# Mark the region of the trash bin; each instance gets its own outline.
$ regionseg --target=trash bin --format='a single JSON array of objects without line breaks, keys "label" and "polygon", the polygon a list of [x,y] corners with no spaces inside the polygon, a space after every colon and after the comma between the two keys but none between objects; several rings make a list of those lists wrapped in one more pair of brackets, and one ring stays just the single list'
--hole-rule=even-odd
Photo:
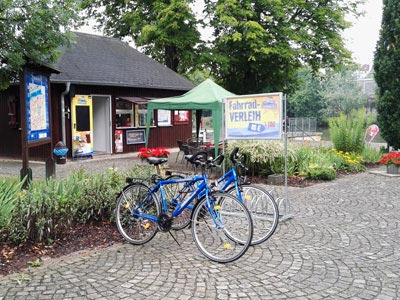
[{"label": "trash bin", "polygon": [[56,163],[59,164],[65,164],[66,162],[66,155],[68,151],[68,149],[65,144],[61,141],[59,141],[55,146],[53,150],[53,152],[56,157]]}]

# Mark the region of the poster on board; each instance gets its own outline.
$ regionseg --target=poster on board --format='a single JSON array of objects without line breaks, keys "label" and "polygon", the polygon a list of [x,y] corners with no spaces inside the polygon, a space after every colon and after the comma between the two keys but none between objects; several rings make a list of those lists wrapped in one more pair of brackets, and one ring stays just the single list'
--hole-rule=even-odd
[{"label": "poster on board", "polygon": [[25,76],[26,88],[26,109],[27,131],[27,142],[33,142],[45,138],[50,138],[50,115],[49,108],[48,81],[47,76],[37,74],[27,71]]},{"label": "poster on board", "polygon": [[282,103],[283,93],[269,93],[267,94],[261,94],[237,96],[229,97],[225,99],[225,135],[226,139],[281,139],[282,133]]}]

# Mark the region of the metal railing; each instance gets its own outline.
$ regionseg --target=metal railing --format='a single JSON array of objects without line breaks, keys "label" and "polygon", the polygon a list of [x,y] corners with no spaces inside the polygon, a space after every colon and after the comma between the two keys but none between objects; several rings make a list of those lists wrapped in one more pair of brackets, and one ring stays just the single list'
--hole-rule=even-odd
[{"label": "metal railing", "polygon": [[315,139],[313,133],[317,132],[317,119],[314,117],[305,117],[301,118],[288,118],[288,130],[287,128],[288,137],[303,137],[303,138],[307,137],[315,141]]},{"label": "metal railing", "polygon": [[300,118],[289,118],[288,121],[288,132],[292,133],[297,132],[316,132],[317,128],[317,119],[314,117],[304,117]]}]

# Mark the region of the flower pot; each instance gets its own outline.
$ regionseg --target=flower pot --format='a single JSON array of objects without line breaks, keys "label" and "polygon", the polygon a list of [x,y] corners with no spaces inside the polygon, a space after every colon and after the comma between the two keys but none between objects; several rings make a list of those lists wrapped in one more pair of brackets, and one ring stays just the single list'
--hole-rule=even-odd
[{"label": "flower pot", "polygon": [[400,165],[392,164],[388,165],[387,166],[387,173],[390,174],[400,174]]}]

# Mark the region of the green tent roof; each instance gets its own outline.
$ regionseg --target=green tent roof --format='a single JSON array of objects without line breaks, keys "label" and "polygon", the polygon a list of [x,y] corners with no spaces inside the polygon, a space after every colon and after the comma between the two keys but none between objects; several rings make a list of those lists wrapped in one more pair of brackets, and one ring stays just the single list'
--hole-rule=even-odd
[{"label": "green tent roof", "polygon": [[207,79],[197,86],[184,94],[180,96],[152,100],[148,102],[148,109],[183,110],[213,109],[221,107],[222,99],[236,94],[231,93],[209,79]]},{"label": "green tent roof", "polygon": [[147,128],[146,133],[148,142],[149,132],[149,128],[152,112],[154,109],[175,110],[212,110],[214,137],[214,143],[217,145],[219,141],[219,135],[222,124],[222,111],[223,99],[230,96],[234,96],[236,94],[231,93],[209,79],[207,79],[191,90],[180,96],[152,100],[148,102],[147,111]]}]

